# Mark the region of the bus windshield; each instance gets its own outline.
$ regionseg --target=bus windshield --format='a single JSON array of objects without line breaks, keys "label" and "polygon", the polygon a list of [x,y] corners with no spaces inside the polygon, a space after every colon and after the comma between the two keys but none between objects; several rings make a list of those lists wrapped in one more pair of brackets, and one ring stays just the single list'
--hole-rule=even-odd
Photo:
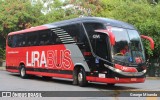
[{"label": "bus windshield", "polygon": [[115,44],[112,49],[113,49],[113,51],[112,55],[114,63],[118,63],[119,61],[119,63],[132,64],[138,64],[143,63],[145,62],[144,51],[140,37],[137,31],[136,30],[132,30],[119,28],[114,28],[113,26],[112,31],[115,36]]}]

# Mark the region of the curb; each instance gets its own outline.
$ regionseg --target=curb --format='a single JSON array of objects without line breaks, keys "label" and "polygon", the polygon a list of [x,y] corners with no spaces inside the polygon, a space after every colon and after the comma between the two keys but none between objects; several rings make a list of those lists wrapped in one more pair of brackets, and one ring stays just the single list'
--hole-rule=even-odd
[{"label": "curb", "polygon": [[160,80],[160,77],[146,77],[146,79],[153,80]]},{"label": "curb", "polygon": [[6,69],[6,67],[1,67],[0,65],[0,70],[3,71],[7,70]]}]

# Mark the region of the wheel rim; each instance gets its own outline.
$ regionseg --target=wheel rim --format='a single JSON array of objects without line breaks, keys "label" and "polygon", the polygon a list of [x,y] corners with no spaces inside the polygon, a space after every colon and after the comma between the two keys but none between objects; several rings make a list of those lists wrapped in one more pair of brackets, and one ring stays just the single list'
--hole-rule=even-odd
[{"label": "wheel rim", "polygon": [[78,77],[78,81],[81,82],[82,82],[83,78],[83,76],[81,72],[79,72]]},{"label": "wheel rim", "polygon": [[25,69],[23,68],[21,68],[21,75],[22,77],[25,76]]}]

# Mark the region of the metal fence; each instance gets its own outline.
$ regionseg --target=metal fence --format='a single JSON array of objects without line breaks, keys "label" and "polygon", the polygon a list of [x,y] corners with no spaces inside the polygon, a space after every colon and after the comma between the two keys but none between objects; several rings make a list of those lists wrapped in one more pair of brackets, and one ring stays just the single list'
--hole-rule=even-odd
[{"label": "metal fence", "polygon": [[160,56],[159,58],[151,59],[150,59],[148,68],[147,75],[151,77],[160,77]]},{"label": "metal fence", "polygon": [[6,65],[6,61],[4,60],[3,59],[0,55],[0,67],[5,67]]},{"label": "metal fence", "polygon": [[0,57],[0,68],[2,65],[2,60],[3,60],[1,56]]}]

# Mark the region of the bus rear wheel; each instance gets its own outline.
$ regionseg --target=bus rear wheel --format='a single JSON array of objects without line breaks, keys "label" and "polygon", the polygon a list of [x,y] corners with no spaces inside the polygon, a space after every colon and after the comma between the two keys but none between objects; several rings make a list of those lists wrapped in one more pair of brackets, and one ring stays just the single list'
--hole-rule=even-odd
[{"label": "bus rear wheel", "polygon": [[20,65],[20,72],[19,70],[21,78],[25,79],[26,77],[27,79],[26,69],[24,65]]},{"label": "bus rear wheel", "polygon": [[78,73],[77,77],[79,86],[84,87],[82,86],[86,86],[87,82],[86,80],[86,76],[85,72],[83,68],[80,68],[78,72]]}]

